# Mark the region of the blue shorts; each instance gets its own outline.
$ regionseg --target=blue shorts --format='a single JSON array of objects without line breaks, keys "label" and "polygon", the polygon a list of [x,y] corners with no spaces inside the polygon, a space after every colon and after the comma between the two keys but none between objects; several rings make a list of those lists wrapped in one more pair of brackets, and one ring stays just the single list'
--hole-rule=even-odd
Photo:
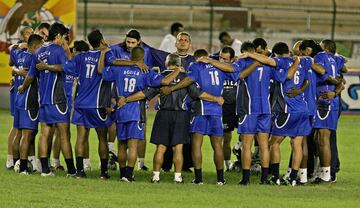
[{"label": "blue shorts", "polygon": [[209,115],[198,115],[200,116],[195,116],[190,122],[190,133],[198,133],[203,135],[214,136],[223,136],[224,132],[223,127],[222,117],[221,116]]},{"label": "blue shorts", "polygon": [[73,113],[72,120],[72,124],[84,126],[86,128],[108,128],[110,124],[110,120],[105,108],[75,108]]},{"label": "blue shorts", "polygon": [[64,123],[69,123],[70,121],[70,111],[66,103],[63,103],[59,104],[52,105],[52,104],[43,105],[40,107],[39,114],[39,121],[43,123],[49,124]]},{"label": "blue shorts", "polygon": [[314,128],[319,129],[323,129],[336,130],[337,128],[338,121],[339,115],[339,111],[317,110],[317,115],[316,113],[315,119]]},{"label": "blue shorts", "polygon": [[244,114],[246,115],[242,115],[239,117],[238,126],[238,134],[247,134],[266,133],[270,133],[271,131],[271,115],[269,114]]},{"label": "blue shorts", "polygon": [[129,139],[134,139],[143,140],[144,138],[144,123],[140,123],[139,121],[128,121],[130,122],[121,123],[117,122],[116,127],[117,137],[119,141],[125,141]]},{"label": "blue shorts", "polygon": [[310,135],[314,127],[315,117],[314,115],[309,115],[309,122],[308,122],[306,127],[305,128],[308,136],[309,135]]},{"label": "blue shorts", "polygon": [[281,114],[276,115],[274,120],[273,121],[272,135],[277,136],[288,136],[292,137],[301,136],[307,136],[309,123],[309,115],[306,113],[279,113]]},{"label": "blue shorts", "polygon": [[14,122],[14,128],[21,129],[25,129],[38,130],[38,119],[39,113],[38,109],[34,110],[26,110],[18,108],[15,107]]}]

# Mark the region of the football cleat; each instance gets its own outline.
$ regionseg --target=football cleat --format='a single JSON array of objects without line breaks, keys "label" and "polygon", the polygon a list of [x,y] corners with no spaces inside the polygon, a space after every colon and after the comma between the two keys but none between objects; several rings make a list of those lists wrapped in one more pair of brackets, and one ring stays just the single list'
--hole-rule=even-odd
[{"label": "football cleat", "polygon": [[110,179],[110,175],[109,177],[108,173],[105,173],[100,175],[100,179],[105,180],[106,180]]},{"label": "football cleat", "polygon": [[226,181],[224,178],[223,180],[217,181],[216,185],[221,186],[226,185]]},{"label": "football cleat", "polygon": [[271,185],[275,185],[280,186],[281,184],[281,183],[279,178],[272,177],[268,182],[270,182],[267,184]]},{"label": "football cleat", "polygon": [[76,178],[79,179],[83,178],[87,178],[87,176],[85,172],[86,171],[81,171],[76,173]]},{"label": "football cleat", "polygon": [[124,177],[123,176],[120,180],[120,181],[130,183],[131,182],[128,178]]},{"label": "football cleat", "polygon": [[203,185],[203,182],[202,181],[198,181],[194,179],[192,182],[192,184],[197,185]]},{"label": "football cleat", "polygon": [[242,186],[246,186],[250,185],[250,181],[246,181],[242,180],[237,184]]},{"label": "football cleat", "polygon": [[176,179],[175,177],[174,179],[174,181],[173,179],[174,183],[184,183],[183,177],[182,176]]},{"label": "football cleat", "polygon": [[48,172],[50,173],[41,173],[41,176],[44,177],[52,177],[56,175],[52,172]]}]

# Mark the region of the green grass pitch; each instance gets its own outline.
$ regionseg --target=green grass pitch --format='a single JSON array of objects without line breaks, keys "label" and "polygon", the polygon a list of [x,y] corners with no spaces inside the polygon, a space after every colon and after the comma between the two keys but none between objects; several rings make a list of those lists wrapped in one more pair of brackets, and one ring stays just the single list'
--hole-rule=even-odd
[{"label": "green grass pitch", "polygon": [[[7,152],[7,135],[12,124],[12,118],[8,111],[1,110],[0,115],[0,136],[1,140],[0,151],[0,163],[2,167],[0,171],[0,207],[155,207],[278,207],[303,207],[337,207],[360,207],[360,152],[359,137],[360,117],[352,116],[342,116],[339,121],[338,134],[338,142],[341,165],[341,170],[338,176],[338,182],[334,184],[310,185],[298,187],[278,186],[258,186],[259,176],[252,176],[250,187],[241,187],[236,184],[241,179],[241,174],[233,172],[224,174],[228,184],[221,187],[215,186],[216,176],[212,156],[212,150],[208,139],[204,139],[203,154],[204,185],[198,186],[191,184],[193,174],[184,174],[185,184],[172,184],[173,173],[161,173],[161,183],[155,184],[150,184],[151,171],[145,172],[135,171],[136,182],[130,184],[119,181],[119,171],[110,171],[111,178],[107,181],[100,180],[98,167],[99,161],[97,153],[97,139],[95,133],[92,129],[90,136],[90,155],[93,171],[89,173],[87,179],[79,180],[66,178],[64,172],[57,172],[55,177],[49,178],[43,178],[36,174],[25,176],[4,169]],[[282,155],[281,172],[284,173],[288,162],[289,148],[289,140],[285,140],[282,146]],[[154,146],[148,142],[146,156],[146,164],[151,170]],[[149,139],[150,133],[155,113],[150,111],[147,127],[147,134]],[[76,132],[74,126],[72,126],[72,144],[74,147]],[[232,144],[236,141],[238,135],[234,134]]]}]

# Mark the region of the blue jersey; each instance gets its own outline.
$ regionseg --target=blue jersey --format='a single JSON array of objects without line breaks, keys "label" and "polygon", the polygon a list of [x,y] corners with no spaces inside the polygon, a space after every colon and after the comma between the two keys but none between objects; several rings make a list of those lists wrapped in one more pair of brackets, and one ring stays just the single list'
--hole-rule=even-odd
[{"label": "blue jersey", "polygon": [[339,108],[339,98],[337,95],[334,99],[330,100],[319,98],[322,93],[335,90],[336,86],[327,83],[326,80],[330,75],[334,78],[339,75],[339,71],[343,68],[345,61],[346,60],[342,57],[338,56],[324,52],[319,52],[314,58],[314,62],[322,66],[325,70],[325,74],[321,77],[317,86],[317,90],[318,106],[319,109],[330,110],[338,110]]},{"label": "blue jersey", "polygon": [[[78,89],[74,104],[75,108],[102,108],[110,106],[111,92],[111,83],[107,81],[103,81],[102,75],[98,73],[98,64],[101,52],[97,50],[93,51],[83,52],[72,58],[72,60],[66,63],[63,67],[64,73],[68,76],[78,77]],[[111,65],[115,58],[110,51],[105,54],[105,65]]]},{"label": "blue jersey", "polygon": [[[170,53],[163,51],[158,49],[152,48],[151,52],[153,64],[153,66],[155,66],[159,67],[161,72],[165,70],[166,70],[165,62],[167,57]],[[192,62],[195,62],[195,60],[194,56],[188,54],[184,56],[179,55],[179,56],[181,60],[181,65],[187,72],[189,67]]]},{"label": "blue jersey", "polygon": [[309,115],[313,116],[316,115],[317,106],[316,103],[316,89],[319,75],[311,68],[312,62],[313,64],[313,59],[310,57],[301,57],[301,59],[306,59],[308,63],[310,66],[308,69],[308,74],[309,86],[305,89],[304,93],[306,102],[308,107]]},{"label": "blue jersey", "polygon": [[[38,103],[38,92],[37,79],[35,79],[24,92],[25,93],[17,93],[15,100],[15,106],[20,109],[27,110],[34,109],[38,109],[39,104]],[[34,55],[31,53],[27,51],[23,51],[23,52],[17,54],[17,67],[21,70],[29,70],[34,60]],[[23,84],[24,78],[20,76],[17,76],[22,80],[17,84],[21,85]]]},{"label": "blue jersey", "polygon": [[[138,67],[132,66],[113,66],[105,68],[102,75],[104,80],[109,81],[113,81],[115,84],[117,95],[127,97],[139,91],[143,90],[147,87],[157,87],[161,85],[161,81],[163,78],[163,76],[152,71],[148,73],[143,73]],[[117,109],[117,121],[119,122],[140,121],[140,101],[128,103],[121,108]]]},{"label": "blue jersey", "polygon": [[[193,62],[189,67],[187,75],[199,86],[201,90],[215,96],[221,96],[223,89],[223,84],[225,79],[233,80],[230,73],[226,73],[220,70],[212,65],[201,62]],[[194,110],[196,115],[213,115],[222,116],[222,106],[217,103],[201,100],[199,100],[198,104],[194,105],[192,110]]]},{"label": "blue jersey", "polygon": [[276,66],[274,74],[274,80],[280,82],[280,93],[273,96],[277,96],[274,104],[273,102],[273,108],[274,112],[294,113],[299,112],[308,112],[307,105],[305,99],[304,92],[294,97],[290,97],[285,93],[290,93],[292,88],[298,89],[302,86],[304,81],[308,79],[308,70],[312,63],[305,59],[301,59],[299,64],[298,69],[295,73],[292,79],[288,80],[286,79],[287,75],[289,69],[293,63],[293,57],[275,57]]},{"label": "blue jersey", "polygon": [[44,46],[39,49],[35,52],[35,62],[31,67],[29,71],[28,76],[33,77],[39,77],[39,87],[40,101],[40,105],[54,104],[67,103],[64,87],[64,80],[63,73],[52,72],[47,70],[39,71],[36,68],[36,64],[39,63],[39,60],[48,64],[49,65],[64,65],[68,60],[65,52],[63,48],[56,44],[51,43]]},{"label": "blue jersey", "polygon": [[[23,52],[27,50],[26,49],[22,49],[16,48],[18,49],[13,48],[10,52],[10,59],[13,63],[16,68],[19,69],[18,58],[18,54]],[[17,94],[17,90],[19,86],[23,83],[24,77],[18,75],[14,75],[13,78],[14,78],[14,82],[12,87],[11,89],[11,93],[12,91],[15,95]]]},{"label": "blue jersey", "polygon": [[[248,75],[244,80],[239,80],[236,99],[237,99],[237,106],[236,111],[238,115],[243,114],[270,114],[270,92],[269,90],[270,86],[270,81],[274,69],[270,66],[264,65],[255,68],[253,72]],[[239,78],[241,72],[251,65],[253,63],[253,59],[249,58],[244,58],[246,59],[241,59],[234,64],[235,68],[239,68],[234,72],[237,74],[236,77]]]},{"label": "blue jersey", "polygon": [[[124,60],[130,60],[130,51],[127,50],[126,45],[125,43],[119,43],[121,44],[117,44],[113,45],[110,47],[113,54],[116,58]],[[145,53],[144,58],[144,63],[151,69],[153,66],[153,59],[151,54],[152,48],[146,44],[142,42],[140,46],[143,48]]]}]

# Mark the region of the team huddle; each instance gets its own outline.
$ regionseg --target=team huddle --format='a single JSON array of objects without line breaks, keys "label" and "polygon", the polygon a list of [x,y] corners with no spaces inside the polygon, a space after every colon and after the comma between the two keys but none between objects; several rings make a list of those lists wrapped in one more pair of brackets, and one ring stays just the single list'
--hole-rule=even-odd
[{"label": "team huddle", "polygon": [[[15,119],[9,135],[9,148],[7,169],[19,164],[19,173],[26,175],[33,171],[29,166],[36,167],[34,142],[40,122],[40,132],[37,157],[41,164],[36,170],[43,176],[54,176],[52,167],[61,167],[58,158],[61,150],[66,162],[67,177],[85,178],[89,159],[89,132],[91,128],[95,129],[98,137],[98,152],[100,159],[100,179],[109,179],[109,161],[114,160],[119,163],[120,181],[134,182],[134,167],[139,156],[139,169],[145,169],[143,156],[138,153],[145,142],[146,114],[147,102],[158,96],[155,107],[157,111],[151,133],[150,142],[156,145],[151,182],[159,183],[161,169],[169,171],[174,163],[174,183],[184,183],[182,172],[193,168],[194,175],[193,184],[203,184],[202,169],[202,145],[205,134],[210,137],[218,185],[225,185],[224,171],[231,171],[236,166],[243,170],[239,185],[249,185],[252,166],[257,155],[261,171],[260,184],[301,186],[309,181],[313,183],[335,182],[337,169],[332,161],[337,157],[331,145],[331,135],[335,134],[340,113],[339,97],[345,83],[341,74],[347,71],[344,57],[336,54],[336,43],[331,40],[323,40],[319,43],[312,40],[297,41],[291,52],[286,43],[277,42],[270,52],[264,39],[257,38],[251,42],[243,42],[240,48],[233,48],[228,43],[218,52],[210,54],[204,49],[198,49],[190,56],[191,40],[189,33],[181,31],[176,35],[175,54],[156,49],[142,42],[140,33],[133,29],[127,32],[124,42],[109,46],[99,30],[91,31],[87,37],[88,42],[75,40],[74,47],[70,49],[69,30],[58,22],[47,28],[36,28],[34,33],[28,26],[20,30],[21,41],[11,47],[9,63],[13,70],[13,80],[11,84],[11,113]],[[280,177],[280,145],[286,137],[290,137],[291,153],[288,170],[284,177]],[[238,160],[230,163],[232,131],[236,128],[240,140],[234,148]],[[54,133],[57,139],[58,152],[55,164],[51,166],[49,161]],[[70,139],[70,123],[76,125],[75,164]],[[116,136],[118,141],[117,156],[113,152],[113,143]],[[256,142],[256,154],[251,151],[254,141]],[[229,35],[223,32],[219,40]]]}]

